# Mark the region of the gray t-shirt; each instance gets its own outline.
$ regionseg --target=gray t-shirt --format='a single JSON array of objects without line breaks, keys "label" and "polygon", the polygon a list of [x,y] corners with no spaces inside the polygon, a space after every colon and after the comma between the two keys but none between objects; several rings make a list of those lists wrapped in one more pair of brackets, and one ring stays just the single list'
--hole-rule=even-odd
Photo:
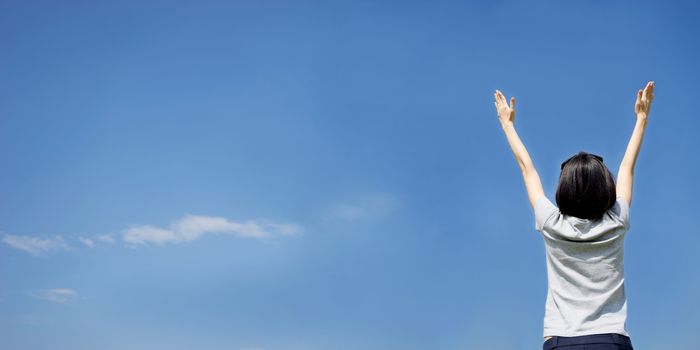
[{"label": "gray t-shirt", "polygon": [[548,283],[544,322],[544,336],[576,336],[600,333],[616,333],[629,336],[625,328],[627,312],[627,303],[624,285],[624,238],[629,228],[629,205],[623,197],[617,197],[615,205],[598,220],[583,219],[563,214],[545,195],[537,200],[534,208],[536,230],[541,233],[545,241]]}]

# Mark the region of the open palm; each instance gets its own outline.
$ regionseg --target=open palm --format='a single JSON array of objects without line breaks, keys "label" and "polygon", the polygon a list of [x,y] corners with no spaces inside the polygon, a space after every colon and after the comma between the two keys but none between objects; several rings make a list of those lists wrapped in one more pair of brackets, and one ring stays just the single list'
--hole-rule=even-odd
[{"label": "open palm", "polygon": [[637,94],[637,98],[635,104],[635,112],[638,117],[647,117],[649,113],[651,105],[653,101],[654,95],[654,81],[648,82],[643,90],[640,89]]},{"label": "open palm", "polygon": [[505,97],[498,89],[495,93],[495,104],[500,122],[502,123],[514,123],[515,112],[514,110],[515,98],[511,97],[509,106]]}]

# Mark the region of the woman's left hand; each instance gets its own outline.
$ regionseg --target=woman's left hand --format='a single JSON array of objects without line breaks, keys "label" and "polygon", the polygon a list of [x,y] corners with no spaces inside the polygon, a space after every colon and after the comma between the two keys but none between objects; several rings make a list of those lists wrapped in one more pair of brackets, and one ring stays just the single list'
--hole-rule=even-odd
[{"label": "woman's left hand", "polygon": [[497,89],[495,93],[495,105],[497,110],[499,121],[500,119],[501,124],[510,123],[514,123],[515,112],[514,110],[515,98],[511,96],[510,102],[510,106],[507,104],[505,96]]}]

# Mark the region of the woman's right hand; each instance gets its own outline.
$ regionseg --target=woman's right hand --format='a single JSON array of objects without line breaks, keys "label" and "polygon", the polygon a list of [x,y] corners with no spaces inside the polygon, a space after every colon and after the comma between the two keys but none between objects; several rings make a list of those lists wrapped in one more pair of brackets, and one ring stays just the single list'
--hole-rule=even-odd
[{"label": "woman's right hand", "polygon": [[635,106],[635,112],[638,118],[645,118],[648,116],[653,99],[654,85],[654,81],[649,81],[643,90],[638,90]]}]

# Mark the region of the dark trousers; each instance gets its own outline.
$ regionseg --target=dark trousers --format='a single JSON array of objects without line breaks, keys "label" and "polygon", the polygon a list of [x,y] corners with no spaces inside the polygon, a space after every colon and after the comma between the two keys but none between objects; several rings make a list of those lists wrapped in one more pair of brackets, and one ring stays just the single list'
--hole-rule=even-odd
[{"label": "dark trousers", "polygon": [[605,333],[603,334],[596,334],[571,337],[567,337],[555,336],[545,341],[543,345],[543,350],[551,350],[555,349],[560,350],[633,350],[630,338],[621,334],[611,333]]}]

